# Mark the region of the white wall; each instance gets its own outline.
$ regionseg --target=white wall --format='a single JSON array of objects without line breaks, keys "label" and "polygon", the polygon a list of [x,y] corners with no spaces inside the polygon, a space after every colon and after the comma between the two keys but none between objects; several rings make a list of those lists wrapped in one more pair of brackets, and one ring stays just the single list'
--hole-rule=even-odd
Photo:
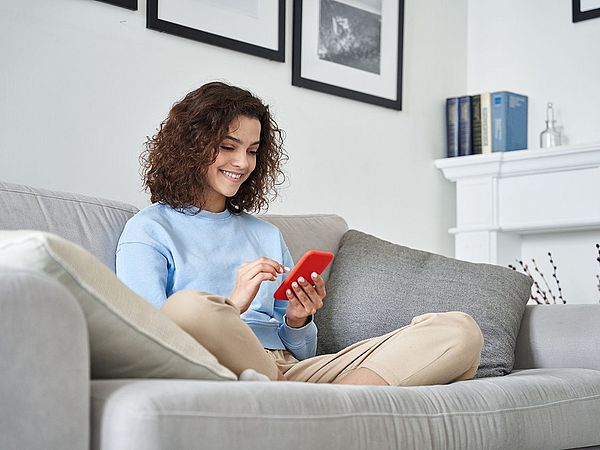
[{"label": "white wall", "polygon": [[268,102],[287,137],[289,183],[269,212],[278,213],[334,212],[346,217],[350,226],[405,245],[452,255],[454,246],[447,230],[454,222],[454,189],[433,166],[433,160],[445,154],[443,99],[450,93],[466,90],[466,33],[467,1],[418,0],[406,2],[403,112],[394,111],[291,86],[292,7],[288,2],[286,63],[279,63],[145,29],[145,2],[140,0],[140,11],[134,12],[91,0],[0,0],[0,180],[117,199],[144,207],[148,196],[140,191],[138,157],[146,136],[153,133],[174,101],[206,81],[220,79],[248,88]]},{"label": "white wall", "polygon": [[555,0],[468,0],[468,92],[472,94],[485,91],[512,90],[529,96],[529,148],[539,148],[539,134],[545,127],[545,109],[547,101],[552,101],[568,144],[578,144],[600,141],[600,19],[594,19],[572,24],[571,2]]}]

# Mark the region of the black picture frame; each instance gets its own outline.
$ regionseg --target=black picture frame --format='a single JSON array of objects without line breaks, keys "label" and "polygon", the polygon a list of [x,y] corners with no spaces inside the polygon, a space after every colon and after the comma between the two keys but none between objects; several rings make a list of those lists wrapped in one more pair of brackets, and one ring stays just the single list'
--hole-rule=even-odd
[{"label": "black picture frame", "polygon": [[105,3],[110,4],[114,6],[117,6],[136,11],[138,10],[138,0],[97,0]]},{"label": "black picture frame", "polygon": [[[294,0],[293,25],[292,85],[354,100],[397,110],[402,110],[403,37],[404,21],[404,0],[397,0],[398,10],[395,38],[397,41],[397,51],[386,55],[390,62],[395,60],[395,73],[388,77],[390,89],[396,91],[390,96],[376,95],[357,88],[350,88],[337,85],[334,78],[328,79],[316,79],[304,74],[302,68],[304,55],[302,50],[303,42],[303,26],[304,4],[303,0]],[[318,1],[321,8],[326,2],[337,3],[345,7],[345,5],[331,0],[311,0],[307,3],[310,8],[314,8],[314,2]],[[386,20],[390,21],[396,19],[391,17],[380,17],[380,21]],[[384,4],[389,5],[393,3],[383,0]],[[377,83],[377,76],[372,76],[373,80]],[[380,41],[379,50],[384,48]],[[333,63],[325,62],[324,67]],[[349,70],[364,70],[351,68]],[[314,34],[320,30],[313,30]],[[382,41],[386,36],[381,36]],[[316,14],[322,17],[322,13]],[[316,53],[318,48],[314,48]],[[313,54],[312,58],[316,60]]]},{"label": "black picture frame", "polygon": [[277,28],[277,48],[273,49],[238,40],[190,27],[170,21],[164,20],[158,17],[158,9],[159,1],[169,1],[167,0],[147,0],[147,28],[167,33],[181,37],[241,52],[275,61],[281,62],[285,62],[285,0],[277,0],[278,11],[277,15],[278,19]]},{"label": "black picture frame", "polygon": [[572,22],[574,23],[582,21],[600,17],[600,7],[588,10],[582,11],[581,6],[581,0],[572,0]]}]

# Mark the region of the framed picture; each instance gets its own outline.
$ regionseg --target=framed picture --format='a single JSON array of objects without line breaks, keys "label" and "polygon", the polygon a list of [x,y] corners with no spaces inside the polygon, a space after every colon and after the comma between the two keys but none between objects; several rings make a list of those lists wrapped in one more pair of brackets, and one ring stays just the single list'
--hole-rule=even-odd
[{"label": "framed picture", "polygon": [[402,65],[404,0],[312,0],[306,1],[294,0],[294,11],[292,85],[398,110],[402,110]]},{"label": "framed picture", "polygon": [[147,28],[214,45],[281,62],[285,61],[285,0],[147,0]]},{"label": "framed picture", "polygon": [[98,0],[112,5],[118,6],[132,10],[137,11],[138,7],[138,0]]},{"label": "framed picture", "polygon": [[573,23],[600,17],[600,0],[572,0],[572,19]]}]

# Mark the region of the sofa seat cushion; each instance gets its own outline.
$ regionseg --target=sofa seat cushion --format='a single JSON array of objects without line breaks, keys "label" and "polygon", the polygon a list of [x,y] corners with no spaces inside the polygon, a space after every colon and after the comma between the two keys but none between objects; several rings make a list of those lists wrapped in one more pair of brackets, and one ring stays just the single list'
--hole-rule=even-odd
[{"label": "sofa seat cushion", "polygon": [[[215,357],[165,315],[161,313],[123,284],[110,269],[83,248],[56,235],[38,231],[0,231],[0,265],[16,268],[49,278],[59,283],[76,299],[85,317],[88,329],[92,378],[182,378],[224,380],[236,380],[235,374],[219,363]],[[38,302],[44,302],[43,296]]]},{"label": "sofa seat cushion", "polygon": [[141,448],[148,450],[172,450],[196,448],[261,450],[274,448],[399,449],[538,449],[582,447],[600,444],[600,371],[585,369],[529,369],[501,377],[485,378],[427,387],[382,387],[327,385],[292,382],[223,382],[176,380],[96,380],[92,382],[92,448],[106,450]]}]

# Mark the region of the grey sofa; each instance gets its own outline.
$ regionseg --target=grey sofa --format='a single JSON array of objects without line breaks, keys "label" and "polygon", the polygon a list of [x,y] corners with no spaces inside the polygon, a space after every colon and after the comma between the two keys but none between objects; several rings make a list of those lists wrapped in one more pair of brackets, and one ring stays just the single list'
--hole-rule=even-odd
[{"label": "grey sofa", "polygon": [[[85,319],[75,299],[57,282],[25,270],[0,267],[0,449],[138,449],[142,450],[213,449],[553,449],[588,447],[600,444],[600,305],[527,306],[517,343],[515,371],[508,376],[470,380],[441,386],[413,387],[381,387],[322,385],[287,382],[249,382],[158,379],[90,379],[88,338]],[[38,229],[56,233],[85,247],[114,270],[114,250],[123,225],[137,210],[123,203],[0,182],[0,229]],[[318,215],[314,216],[268,216],[281,229],[295,258],[308,248],[335,248],[348,226],[339,216]]]}]

